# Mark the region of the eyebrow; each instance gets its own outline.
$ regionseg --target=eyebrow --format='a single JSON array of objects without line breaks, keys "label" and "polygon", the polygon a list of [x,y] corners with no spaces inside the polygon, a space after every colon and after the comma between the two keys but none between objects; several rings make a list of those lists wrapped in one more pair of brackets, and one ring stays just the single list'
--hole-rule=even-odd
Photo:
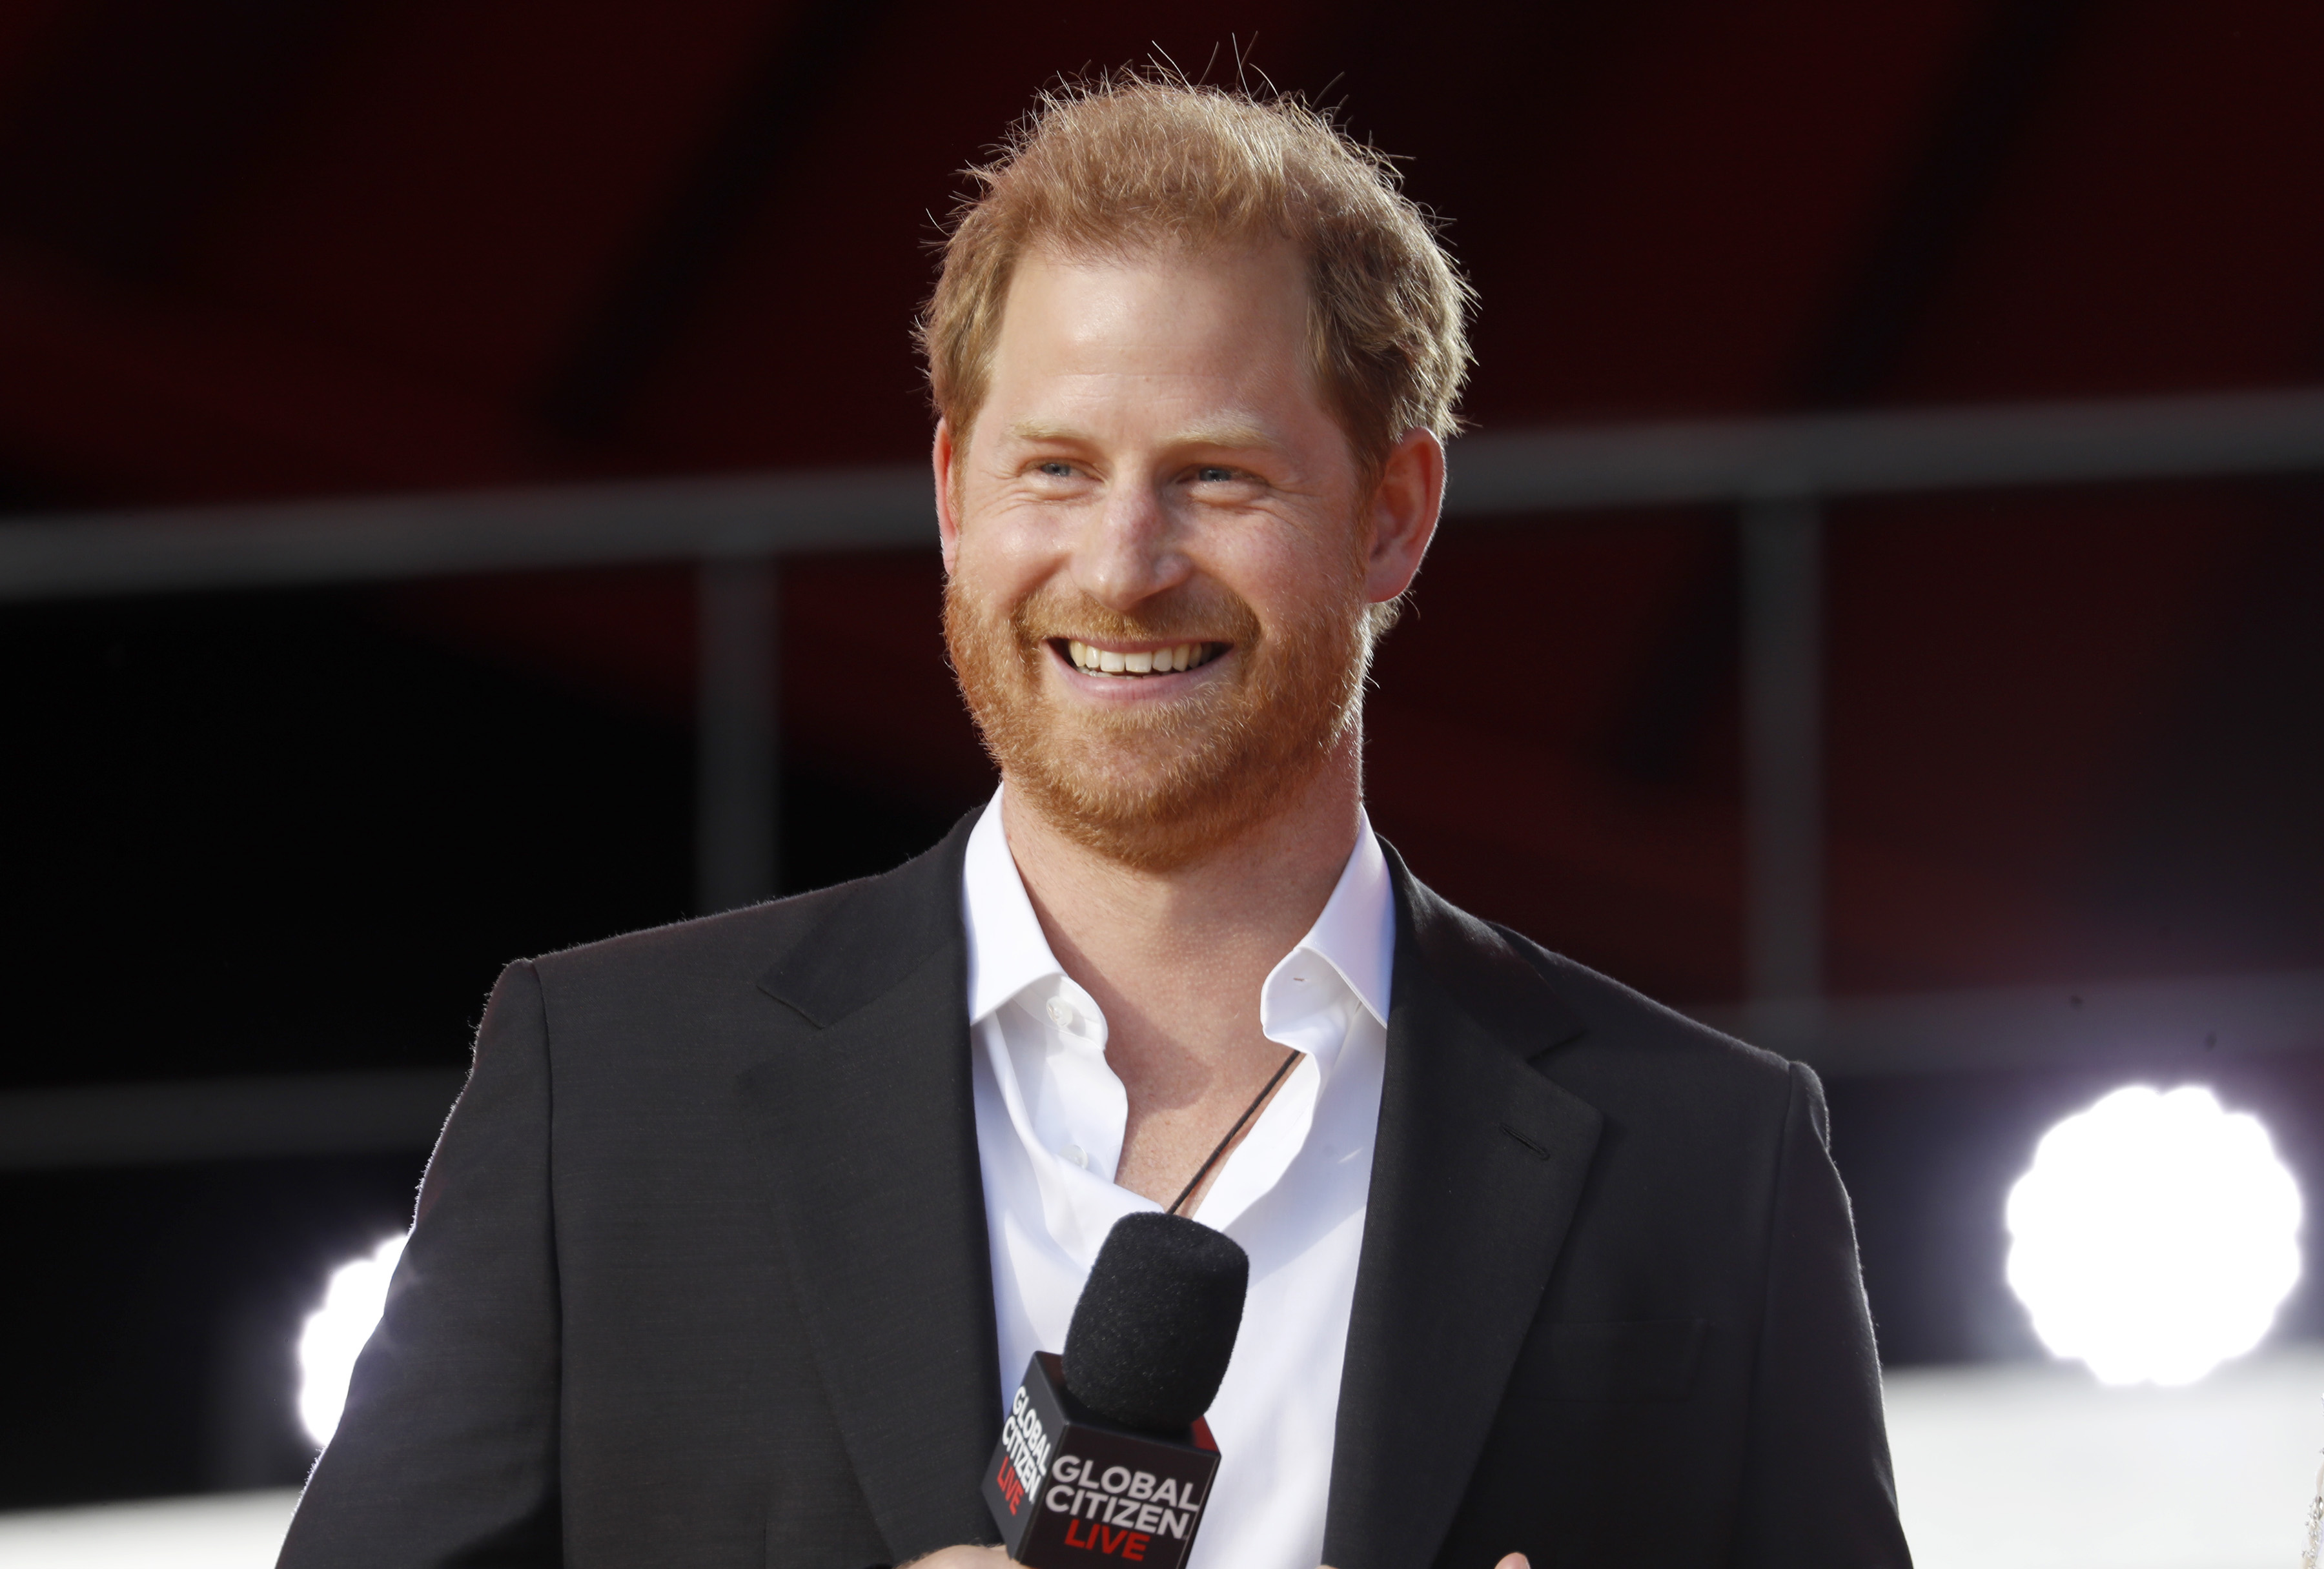
[{"label": "eyebrow", "polygon": [[[1200,446],[1230,449],[1272,449],[1278,445],[1259,425],[1237,420],[1214,424],[1192,426],[1173,434],[1167,445],[1174,446]],[[1086,440],[1082,430],[1063,422],[1029,418],[1017,421],[1007,427],[1007,434],[1014,439],[1031,442]]]}]

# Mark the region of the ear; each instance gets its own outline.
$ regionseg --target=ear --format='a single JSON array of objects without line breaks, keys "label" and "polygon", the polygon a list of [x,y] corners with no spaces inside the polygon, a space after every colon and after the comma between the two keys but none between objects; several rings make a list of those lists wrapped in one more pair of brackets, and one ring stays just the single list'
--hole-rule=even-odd
[{"label": "ear", "polygon": [[931,454],[936,501],[943,563],[947,577],[954,570],[958,549],[959,519],[955,509],[954,469],[963,455],[956,451],[947,420],[939,419],[935,433]]},{"label": "ear", "polygon": [[1366,596],[1373,602],[1386,602],[1404,592],[1416,576],[1435,530],[1441,509],[1446,470],[1445,450],[1432,432],[1417,427],[1405,433],[1387,458],[1370,507],[1371,538],[1367,555]]}]

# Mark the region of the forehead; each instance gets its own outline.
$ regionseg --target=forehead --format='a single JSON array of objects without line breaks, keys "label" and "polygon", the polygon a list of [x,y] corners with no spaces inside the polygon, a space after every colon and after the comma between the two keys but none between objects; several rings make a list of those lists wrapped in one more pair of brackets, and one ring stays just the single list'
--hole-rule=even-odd
[{"label": "forehead", "polygon": [[1289,243],[1257,249],[1189,255],[1151,252],[1115,258],[1066,258],[1037,249],[1015,269],[995,346],[988,399],[1007,422],[1060,405],[1126,398],[1170,404],[1252,408],[1286,402],[1314,404],[1308,328],[1309,296],[1305,265]]}]

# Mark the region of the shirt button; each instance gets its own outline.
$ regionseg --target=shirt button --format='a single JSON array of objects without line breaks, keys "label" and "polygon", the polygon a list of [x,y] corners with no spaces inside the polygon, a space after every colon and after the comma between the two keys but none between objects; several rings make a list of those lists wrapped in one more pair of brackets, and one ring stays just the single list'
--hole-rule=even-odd
[{"label": "shirt button", "polygon": [[1088,1155],[1078,1144],[1069,1142],[1061,1149],[1060,1154],[1063,1159],[1075,1166],[1085,1170],[1088,1165]]},{"label": "shirt button", "polygon": [[1069,1027],[1074,1016],[1073,1010],[1061,1000],[1051,999],[1047,1005],[1047,1015],[1053,1023],[1061,1028]]}]

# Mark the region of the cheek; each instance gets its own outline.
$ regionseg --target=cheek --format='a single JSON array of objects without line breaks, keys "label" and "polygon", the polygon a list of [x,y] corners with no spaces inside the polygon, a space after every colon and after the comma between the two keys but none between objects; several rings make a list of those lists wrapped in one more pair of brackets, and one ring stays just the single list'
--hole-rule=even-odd
[{"label": "cheek", "polygon": [[1055,551],[1040,533],[1018,518],[1004,514],[984,516],[965,523],[957,535],[951,571],[953,578],[978,598],[1010,603],[1035,591],[1056,569]]},{"label": "cheek", "polygon": [[1266,623],[1296,622],[1310,619],[1319,608],[1353,592],[1360,577],[1360,562],[1343,527],[1325,528],[1283,528],[1246,532],[1225,540],[1206,566],[1209,573],[1254,607]]}]

